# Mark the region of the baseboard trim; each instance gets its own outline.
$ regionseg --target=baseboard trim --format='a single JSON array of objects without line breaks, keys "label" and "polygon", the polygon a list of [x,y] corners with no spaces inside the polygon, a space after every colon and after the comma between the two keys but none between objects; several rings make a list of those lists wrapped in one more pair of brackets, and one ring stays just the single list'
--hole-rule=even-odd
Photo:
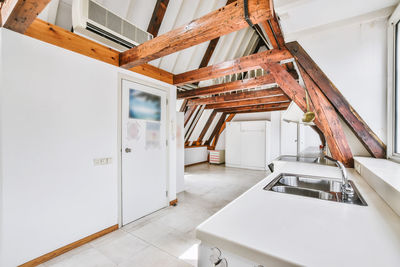
[{"label": "baseboard trim", "polygon": [[85,244],[98,238],[114,231],[118,229],[118,224],[117,224],[103,230],[86,237],[67,245],[48,253],[30,261],[19,266],[20,267],[31,267],[39,265],[54,258],[63,254],[69,251]]},{"label": "baseboard trim", "polygon": [[189,167],[201,164],[206,163],[208,163],[208,161],[201,161],[203,162],[199,162],[191,164],[186,165],[183,167]]}]

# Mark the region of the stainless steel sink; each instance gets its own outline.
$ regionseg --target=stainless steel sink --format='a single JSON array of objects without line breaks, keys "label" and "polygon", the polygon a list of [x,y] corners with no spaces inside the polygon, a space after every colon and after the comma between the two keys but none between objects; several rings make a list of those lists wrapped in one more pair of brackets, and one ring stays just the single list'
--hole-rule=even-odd
[{"label": "stainless steel sink", "polygon": [[327,192],[341,192],[341,183],[336,181],[325,179],[308,178],[306,177],[286,175],[278,181],[282,184],[289,186],[298,187],[316,190],[319,190]]},{"label": "stainless steel sink", "polygon": [[349,181],[355,192],[354,196],[350,198],[346,198],[342,197],[341,186],[341,182],[336,181],[328,178],[320,177],[306,176],[291,174],[281,174],[263,188],[264,190],[282,193],[314,198],[331,201],[367,206],[367,204],[360,194],[352,181]]},{"label": "stainless steel sink", "polygon": [[327,200],[331,200],[335,197],[333,195],[322,191],[317,190],[303,189],[305,188],[286,186],[273,186],[271,190],[277,192],[281,193],[285,193],[310,197],[322,199]]}]

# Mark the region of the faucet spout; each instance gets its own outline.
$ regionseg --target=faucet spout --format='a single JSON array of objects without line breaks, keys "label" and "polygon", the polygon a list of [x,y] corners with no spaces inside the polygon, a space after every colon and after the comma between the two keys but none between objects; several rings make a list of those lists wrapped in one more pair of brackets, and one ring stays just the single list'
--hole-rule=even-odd
[{"label": "faucet spout", "polygon": [[329,160],[334,162],[339,169],[341,170],[342,176],[342,194],[344,198],[350,198],[354,196],[354,190],[350,183],[348,181],[348,177],[346,169],[342,162],[339,161],[331,157],[325,155],[324,157]]}]

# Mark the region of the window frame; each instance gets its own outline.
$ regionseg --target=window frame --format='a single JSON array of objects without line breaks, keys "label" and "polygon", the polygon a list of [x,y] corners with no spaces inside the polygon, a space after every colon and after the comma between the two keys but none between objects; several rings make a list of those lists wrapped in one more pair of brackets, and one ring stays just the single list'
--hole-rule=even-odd
[{"label": "window frame", "polygon": [[[400,53],[400,49],[396,50],[396,46],[397,40],[400,44],[400,34],[397,36],[397,27],[400,27],[400,5],[398,5],[391,16],[388,21],[388,31],[387,35],[388,53],[388,67],[387,72],[388,76],[387,85],[387,158],[400,163],[400,152],[396,152],[395,145],[396,147],[396,141],[400,143],[400,136],[398,136],[398,140],[396,140],[396,109],[400,109],[400,103],[396,103],[397,94],[400,94],[400,77],[396,77],[396,70],[397,64],[400,68],[400,62],[396,62],[397,55]],[[396,88],[396,79],[398,82],[399,88]],[[398,124],[397,127],[400,127]]]}]

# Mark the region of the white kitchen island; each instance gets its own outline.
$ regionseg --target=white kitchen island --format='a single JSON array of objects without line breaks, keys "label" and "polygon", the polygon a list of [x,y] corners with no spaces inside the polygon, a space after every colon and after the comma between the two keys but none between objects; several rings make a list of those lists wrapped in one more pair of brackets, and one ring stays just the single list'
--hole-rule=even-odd
[{"label": "white kitchen island", "polygon": [[[226,258],[229,267],[272,266],[364,266],[374,266],[396,267],[400,266],[400,218],[377,194],[354,169],[348,169],[349,177],[355,184],[368,206],[361,206],[262,190],[265,186],[282,173],[288,173],[318,176],[341,179],[340,170],[336,167],[305,163],[293,162],[288,162],[281,165],[277,170],[197,227],[196,235],[202,242],[199,248],[199,267],[215,266],[210,262],[211,248],[217,247],[222,253],[221,258]],[[225,266],[222,261],[218,266]]]}]

